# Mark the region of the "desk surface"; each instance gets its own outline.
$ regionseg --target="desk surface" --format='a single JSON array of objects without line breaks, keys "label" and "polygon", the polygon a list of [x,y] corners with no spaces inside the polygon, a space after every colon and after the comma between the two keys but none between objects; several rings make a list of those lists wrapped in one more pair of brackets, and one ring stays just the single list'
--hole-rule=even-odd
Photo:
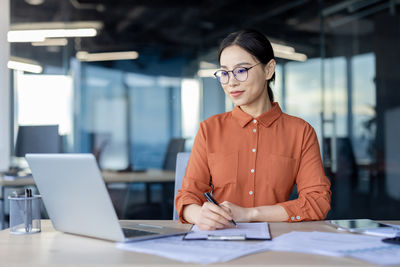
[{"label": "desk surface", "polygon": [[[10,235],[8,229],[4,230],[0,232],[0,262],[2,266],[84,266],[88,265],[99,266],[191,266],[195,264],[186,264],[157,256],[126,251],[115,248],[116,243],[89,238],[67,234],[55,231],[49,220],[42,220],[42,232],[38,234],[28,235]],[[340,257],[331,257],[318,255],[271,251],[259,253],[239,258],[226,263],[212,264],[206,266],[240,266],[283,265],[310,266],[308,265],[335,265],[339,266],[358,265],[368,266],[369,264],[355,259]],[[321,221],[315,222],[287,223],[270,223],[272,237],[276,237],[282,234],[292,231],[313,231],[336,232],[336,230]],[[168,225],[172,227],[190,227],[190,225],[183,225],[177,221],[152,221],[152,223],[158,223],[162,225]],[[390,223],[400,224],[399,221]]]},{"label": "desk surface", "polygon": [[[102,175],[106,183],[120,183],[143,182],[152,182],[156,183],[165,182],[175,182],[175,172],[173,171],[158,170],[154,169],[150,169],[144,172],[120,172],[102,171]],[[12,180],[4,179],[0,174],[0,186],[6,187],[9,186],[17,186],[34,185],[34,181],[32,177],[28,178],[19,178]]]}]

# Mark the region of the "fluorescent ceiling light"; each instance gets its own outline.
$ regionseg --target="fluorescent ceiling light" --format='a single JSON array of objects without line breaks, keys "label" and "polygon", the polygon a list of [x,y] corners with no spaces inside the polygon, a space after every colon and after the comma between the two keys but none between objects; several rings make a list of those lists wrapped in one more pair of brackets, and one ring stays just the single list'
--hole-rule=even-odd
[{"label": "fluorescent ceiling light", "polygon": [[285,52],[295,52],[295,49],[293,47],[280,44],[275,43],[271,43],[272,47],[274,51]]},{"label": "fluorescent ceiling light", "polygon": [[55,38],[78,37],[92,37],[97,35],[97,30],[93,28],[82,28],[80,29],[58,29],[36,30],[23,30],[9,31],[7,35],[8,42],[43,42],[47,38]]},{"label": "fluorescent ceiling light", "polygon": [[103,25],[104,24],[100,21],[83,21],[65,22],[61,22],[54,21],[50,22],[41,22],[19,23],[14,23],[10,25],[10,30],[12,31],[25,30],[35,30],[56,29],[70,29],[93,28],[97,30],[98,30],[102,29]]},{"label": "fluorescent ceiling light", "polygon": [[95,53],[90,53],[83,51],[79,51],[81,52],[77,52],[76,57],[78,60],[83,61],[89,62],[98,61],[102,61],[121,60],[133,60],[138,58],[139,56],[138,52],[134,51],[115,52]]},{"label": "fluorescent ceiling light", "polygon": [[274,51],[274,53],[276,57],[290,60],[301,61],[303,62],[307,60],[307,56],[305,54],[293,52],[294,53],[287,53],[276,51]]},{"label": "fluorescent ceiling light", "polygon": [[291,60],[300,61],[305,61],[307,60],[307,56],[304,54],[295,52],[295,50],[293,47],[275,43],[271,43],[272,47],[273,48],[275,57]]},{"label": "fluorescent ceiling light", "polygon": [[25,2],[31,5],[40,5],[44,3],[44,0],[25,0]]},{"label": "fluorescent ceiling light", "polygon": [[35,73],[41,73],[43,70],[42,66],[41,66],[36,62],[28,59],[13,57],[11,57],[7,64],[7,67],[10,69]]},{"label": "fluorescent ceiling light", "polygon": [[199,65],[200,69],[215,69],[219,67],[216,64],[205,61],[200,61]]},{"label": "fluorescent ceiling light", "polygon": [[215,77],[214,74],[218,69],[199,69],[197,73],[199,77],[205,78],[206,77]]},{"label": "fluorescent ceiling light", "polygon": [[31,44],[34,46],[66,46],[68,44],[68,40],[65,38],[57,38],[53,39],[46,39],[42,42],[32,42]]}]

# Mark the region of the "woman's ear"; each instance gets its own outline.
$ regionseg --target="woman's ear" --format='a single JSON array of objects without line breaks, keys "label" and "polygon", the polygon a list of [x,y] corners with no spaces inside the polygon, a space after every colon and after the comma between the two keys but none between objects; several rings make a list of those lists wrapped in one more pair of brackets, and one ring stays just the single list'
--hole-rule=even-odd
[{"label": "woman's ear", "polygon": [[276,61],[273,59],[271,59],[265,66],[264,68],[266,76],[266,80],[270,80],[275,72],[276,65]]}]

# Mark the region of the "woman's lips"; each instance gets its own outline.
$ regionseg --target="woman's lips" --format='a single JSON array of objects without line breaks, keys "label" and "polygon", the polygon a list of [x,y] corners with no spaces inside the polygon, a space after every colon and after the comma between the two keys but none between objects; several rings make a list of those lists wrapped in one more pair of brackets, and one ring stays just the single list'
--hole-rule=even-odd
[{"label": "woman's lips", "polygon": [[231,94],[230,95],[233,97],[238,97],[244,93],[244,91],[233,91],[229,93]]}]

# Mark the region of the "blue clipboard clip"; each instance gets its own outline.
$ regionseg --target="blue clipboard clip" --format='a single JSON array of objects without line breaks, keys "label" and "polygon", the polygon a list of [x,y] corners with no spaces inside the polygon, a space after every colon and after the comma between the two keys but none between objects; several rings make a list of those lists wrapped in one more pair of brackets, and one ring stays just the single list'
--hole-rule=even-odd
[{"label": "blue clipboard clip", "polygon": [[211,240],[218,241],[218,240],[223,241],[241,241],[246,240],[246,236],[244,235],[208,235],[207,240]]}]

